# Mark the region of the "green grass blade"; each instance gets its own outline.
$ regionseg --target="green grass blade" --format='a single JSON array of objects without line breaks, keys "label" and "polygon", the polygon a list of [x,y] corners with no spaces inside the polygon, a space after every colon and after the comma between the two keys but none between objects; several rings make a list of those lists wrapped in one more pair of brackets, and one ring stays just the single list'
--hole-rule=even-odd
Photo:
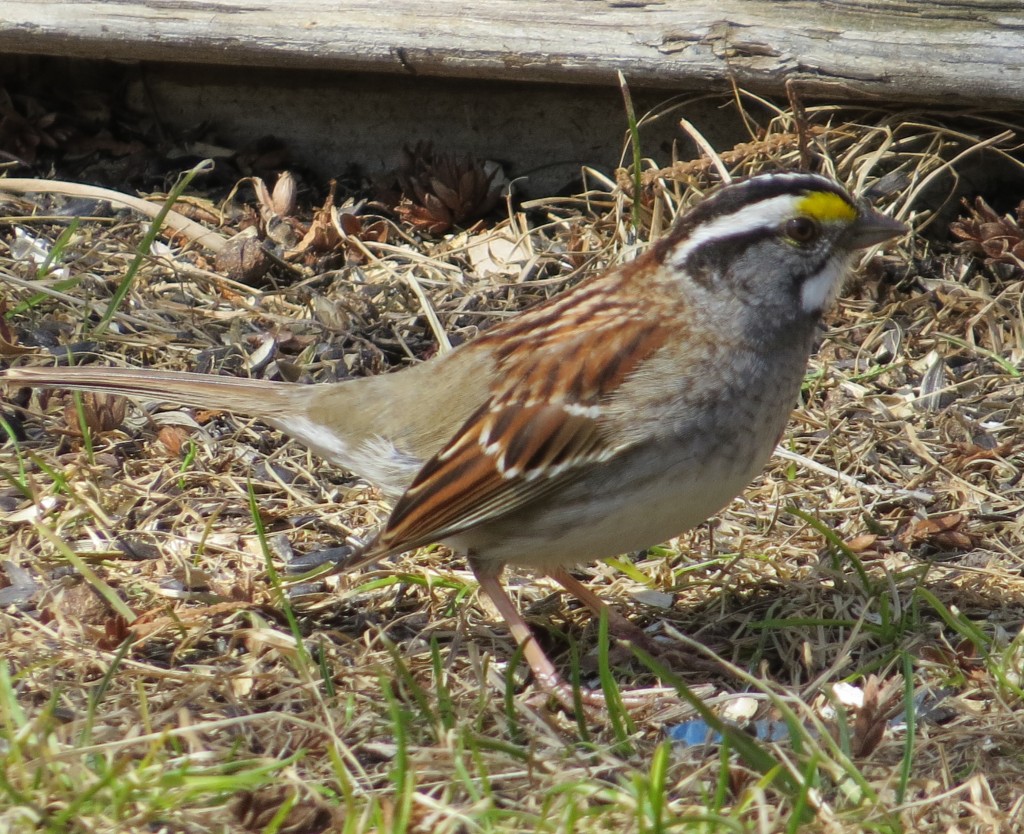
[{"label": "green grass blade", "polygon": [[830,547],[847,559],[854,568],[859,578],[865,593],[874,596],[875,589],[860,558],[842,541],[836,533],[816,517],[794,506],[788,506],[787,512],[802,520],[809,525],[825,539]]},{"label": "green grass blade", "polygon": [[632,164],[633,196],[631,210],[631,221],[635,232],[639,232],[642,224],[641,211],[642,185],[642,157],[638,123],[630,91],[624,75],[619,70],[618,78],[626,112],[632,155]]},{"label": "green grass blade", "polygon": [[94,464],[95,460],[92,439],[92,431],[86,418],[82,396],[82,392],[73,390],[72,394],[76,417],[87,459],[90,464]]},{"label": "green grass blade", "polygon": [[599,676],[605,700],[607,715],[617,742],[617,751],[627,755],[633,751],[628,740],[636,731],[632,718],[624,707],[618,686],[611,669],[609,655],[609,631],[607,611],[602,609],[599,619],[599,639],[598,644]]},{"label": "green grass blade", "polygon": [[36,277],[41,280],[49,275],[52,265],[62,260],[65,251],[71,239],[81,225],[81,218],[75,217],[62,232],[52,246],[43,261],[39,266],[36,272]]},{"label": "green grass blade", "polygon": [[119,646],[99,683],[91,692],[89,698],[85,724],[78,742],[78,746],[86,746],[91,743],[91,732],[97,715],[97,711],[112,681],[117,670],[134,642],[134,635],[129,635]]},{"label": "green grass blade", "polygon": [[33,525],[40,535],[58,550],[63,558],[70,563],[81,576],[104,598],[114,611],[123,617],[130,624],[135,621],[136,615],[111,587],[94,572],[91,567],[48,527],[38,522],[33,522]]},{"label": "green grass blade", "polygon": [[762,745],[744,731],[723,721],[676,675],[666,665],[635,645],[632,650],[643,663],[662,680],[673,686],[681,698],[689,704],[712,731],[720,735],[744,761],[748,766],[766,776],[770,776],[786,793],[795,798],[801,789],[800,784]]},{"label": "green grass blade", "polygon": [[906,737],[901,764],[899,781],[896,790],[896,805],[902,805],[906,796],[913,769],[914,753],[914,743],[916,731],[916,714],[914,702],[914,671],[912,658],[909,653],[903,652],[902,657],[904,684],[904,702],[906,733]]},{"label": "green grass blade", "polygon": [[380,685],[387,700],[392,724],[395,752],[390,777],[395,790],[394,806],[395,806],[391,829],[394,834],[406,834],[409,830],[416,779],[414,770],[409,759],[409,735],[411,715],[398,700],[388,680],[381,676]]},{"label": "green grass blade", "polygon": [[160,210],[150,223],[149,228],[139,245],[136,254],[110,300],[104,314],[92,331],[95,337],[103,334],[129,291],[136,275],[148,256],[152,246],[174,204],[197,175],[211,171],[214,164],[212,160],[207,159],[200,162],[189,171],[184,173],[172,189]]},{"label": "green grass blade", "polygon": [[308,673],[312,663],[302,632],[289,598],[273,562],[251,479],[247,483],[247,491],[250,514],[263,557],[270,585],[273,590],[276,602],[283,612],[296,645],[300,666]]}]

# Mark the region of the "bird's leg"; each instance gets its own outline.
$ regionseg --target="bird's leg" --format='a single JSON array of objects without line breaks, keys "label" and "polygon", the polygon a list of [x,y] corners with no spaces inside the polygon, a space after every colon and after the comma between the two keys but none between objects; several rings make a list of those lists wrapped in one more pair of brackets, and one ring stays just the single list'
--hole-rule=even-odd
[{"label": "bird's leg", "polygon": [[[575,710],[577,702],[573,688],[563,679],[541,647],[510,596],[501,583],[499,574],[470,560],[471,566],[482,590],[486,594],[507,624],[516,643],[522,647],[524,656],[538,685],[553,696],[568,710]],[[604,707],[606,704],[603,694],[580,689],[578,696],[583,705]]]},{"label": "bird's leg", "polygon": [[633,643],[649,653],[657,654],[657,650],[654,643],[646,633],[611,606],[607,604],[581,582],[572,576],[562,567],[547,572],[548,576],[561,585],[567,591],[578,599],[598,617],[604,612],[608,620],[609,632],[618,638]]},{"label": "bird's leg", "polygon": [[[481,589],[488,597],[508,626],[513,637],[518,645],[522,646],[524,656],[539,686],[557,697],[559,701],[569,708],[573,705],[571,690],[559,674],[541,647],[511,598],[500,582],[500,575],[487,568],[479,566],[472,559],[470,563]],[[568,701],[564,696],[568,692]]]},{"label": "bird's leg", "polygon": [[[603,693],[580,689],[578,693],[563,679],[540,646],[528,625],[500,581],[500,576],[488,568],[478,565],[471,559],[470,563],[481,588],[491,601],[505,621],[518,645],[523,646],[523,654],[539,686],[558,700],[567,710],[574,711],[578,702],[587,707],[606,707],[607,703]],[[620,701],[627,706],[650,706],[653,700],[673,693],[673,690],[658,688],[623,694]],[[595,595],[583,589],[599,605],[604,605]],[[616,615],[634,629],[639,630],[620,615]]]},{"label": "bird's leg", "polygon": [[[614,608],[606,603],[581,582],[572,576],[562,567],[547,572],[548,576],[560,584],[567,591],[578,599],[596,615],[606,614],[610,633],[616,637],[637,646],[653,657],[668,661],[664,648],[660,646],[646,633]],[[715,672],[721,672],[721,666],[689,652],[684,653],[670,652],[674,661],[683,660],[690,669]]]}]

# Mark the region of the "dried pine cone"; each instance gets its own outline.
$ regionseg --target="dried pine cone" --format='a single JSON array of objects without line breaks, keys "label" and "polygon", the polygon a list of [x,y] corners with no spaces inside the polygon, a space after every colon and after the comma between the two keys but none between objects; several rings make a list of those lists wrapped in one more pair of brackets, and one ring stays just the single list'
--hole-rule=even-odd
[{"label": "dried pine cone", "polygon": [[[82,419],[89,431],[97,433],[109,432],[119,427],[123,422],[126,411],[126,400],[118,395],[96,392],[81,393]],[[77,407],[73,404],[67,404],[64,409],[64,419],[68,433],[74,436],[81,436],[83,432]]]},{"label": "dried pine cone", "polygon": [[979,195],[973,207],[965,199],[964,204],[970,215],[950,224],[950,232],[964,242],[959,245],[962,250],[984,256],[986,264],[1008,264],[1019,270],[1024,270],[1024,202],[1017,207],[1015,218],[1008,215],[1000,217]]},{"label": "dried pine cone", "polygon": [[62,137],[61,132],[55,129],[57,114],[48,111],[35,99],[28,97],[22,97],[16,102],[5,89],[0,88],[0,150],[8,153],[28,163],[35,162],[40,148],[55,148]]},{"label": "dried pine cone", "polygon": [[395,175],[402,194],[395,209],[401,218],[419,231],[431,234],[441,234],[455,226],[479,219],[492,210],[500,200],[505,180],[497,163],[469,158],[457,159],[454,155],[435,152],[429,143],[420,143],[411,149],[403,150],[404,162]]}]

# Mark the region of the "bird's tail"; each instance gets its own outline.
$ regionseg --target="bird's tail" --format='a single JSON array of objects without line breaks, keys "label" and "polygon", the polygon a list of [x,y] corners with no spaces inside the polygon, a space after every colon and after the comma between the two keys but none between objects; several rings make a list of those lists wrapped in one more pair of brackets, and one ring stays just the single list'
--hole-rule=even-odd
[{"label": "bird's tail", "polygon": [[303,386],[287,383],[182,372],[147,369],[81,366],[77,367],[18,367],[0,373],[0,385],[113,393],[144,400],[235,412],[263,419],[275,424],[304,415]]}]

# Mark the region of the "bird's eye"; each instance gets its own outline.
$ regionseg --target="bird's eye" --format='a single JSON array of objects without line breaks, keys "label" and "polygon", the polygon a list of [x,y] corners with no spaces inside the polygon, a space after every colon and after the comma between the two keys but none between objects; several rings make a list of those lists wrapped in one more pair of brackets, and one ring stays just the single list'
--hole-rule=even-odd
[{"label": "bird's eye", "polygon": [[819,234],[819,225],[813,220],[805,216],[795,217],[787,221],[784,228],[784,234],[792,241],[798,244],[808,244],[815,240]]}]

